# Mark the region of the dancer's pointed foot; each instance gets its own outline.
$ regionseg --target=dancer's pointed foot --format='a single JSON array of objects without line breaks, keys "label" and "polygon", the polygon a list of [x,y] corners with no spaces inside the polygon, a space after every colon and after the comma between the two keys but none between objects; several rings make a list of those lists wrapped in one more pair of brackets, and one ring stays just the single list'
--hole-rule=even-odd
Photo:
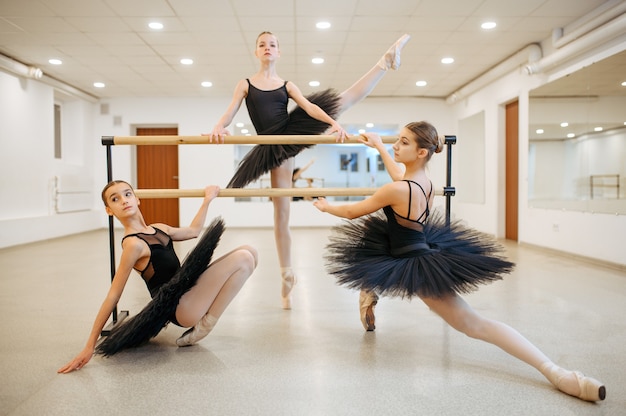
[{"label": "dancer's pointed foot", "polygon": [[568,371],[548,361],[541,366],[541,371],[553,385],[563,392],[586,401],[597,401],[604,400],[606,396],[606,390],[604,384],[593,378],[584,376],[582,373],[575,371]]},{"label": "dancer's pointed foot", "polygon": [[291,294],[292,290],[296,283],[296,279],[294,274],[291,269],[287,269],[281,273],[282,286],[281,289],[282,309],[289,310],[291,309],[292,298]]},{"label": "dancer's pointed foot", "polygon": [[386,70],[391,69],[395,70],[400,67],[401,59],[400,57],[402,49],[409,40],[410,40],[411,36],[407,34],[405,34],[397,40],[387,51],[380,59],[377,64],[381,69]]},{"label": "dancer's pointed foot", "polygon": [[216,324],[218,319],[207,313],[203,317],[195,326],[187,330],[177,339],[176,344],[180,347],[190,346],[193,345],[208,335]]},{"label": "dancer's pointed foot", "polygon": [[375,331],[375,321],[374,308],[377,303],[378,299],[378,295],[373,291],[365,290],[361,290],[359,298],[360,317],[363,326],[366,331]]}]

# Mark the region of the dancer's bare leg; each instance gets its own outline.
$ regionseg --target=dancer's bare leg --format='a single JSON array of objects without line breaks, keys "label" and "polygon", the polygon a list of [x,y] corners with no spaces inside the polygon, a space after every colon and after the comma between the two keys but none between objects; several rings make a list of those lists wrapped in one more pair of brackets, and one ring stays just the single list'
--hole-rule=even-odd
[{"label": "dancer's bare leg", "polygon": [[[291,236],[289,227],[290,207],[291,197],[273,197],[272,200],[274,208],[274,230],[275,240],[281,272],[281,278],[282,284],[281,291],[282,305],[283,309],[291,309],[291,291],[296,281],[292,268],[291,249]],[[294,159],[290,158],[284,162],[281,166],[271,170],[271,186],[274,188],[292,188],[292,177],[294,165]]]},{"label": "dancer's bare leg", "polygon": [[[440,316],[452,327],[470,337],[478,339],[494,344],[513,356],[529,364],[538,370],[553,384],[562,391],[571,395],[592,401],[604,399],[604,386],[601,387],[602,391],[598,399],[599,381],[588,378],[582,379],[573,372],[565,370],[557,366],[541,351],[517,331],[504,323],[482,317],[467,304],[460,296],[451,295],[441,299],[421,298],[429,308]],[[584,388],[589,388],[588,394],[583,393]],[[594,387],[595,381],[598,385]]]},{"label": "dancer's bare leg", "polygon": [[216,260],[202,273],[193,287],[180,298],[176,311],[176,319],[181,326],[192,327],[176,341],[179,346],[191,345],[203,338],[208,334],[231,302],[241,289],[256,267],[258,259],[256,250],[250,246],[241,246]]},{"label": "dancer's bare leg", "polygon": [[377,64],[373,67],[356,82],[346,90],[340,94],[341,101],[340,102],[341,106],[339,112],[341,114],[352,106],[368,96],[378,83],[384,76],[388,69],[397,69],[400,65],[400,54],[402,49],[411,37],[407,35],[404,35],[396,41],[380,59]]}]

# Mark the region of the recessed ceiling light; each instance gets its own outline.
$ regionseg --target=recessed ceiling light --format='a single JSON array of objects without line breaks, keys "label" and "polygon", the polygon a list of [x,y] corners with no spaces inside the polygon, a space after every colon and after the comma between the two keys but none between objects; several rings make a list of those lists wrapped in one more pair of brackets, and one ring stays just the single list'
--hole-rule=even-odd
[{"label": "recessed ceiling light", "polygon": [[603,128],[601,127],[596,127],[595,126],[594,131],[598,132],[603,131]]},{"label": "recessed ceiling light", "polygon": [[99,88],[104,88],[105,86],[106,85],[102,82],[94,82],[93,85],[94,87]]},{"label": "recessed ceiling light", "polygon": [[427,85],[427,82],[423,80],[419,80],[421,81],[417,81],[415,85],[419,87],[423,87]]},{"label": "recessed ceiling light", "polygon": [[212,87],[213,85],[213,83],[209,81],[204,81],[200,84],[204,87]]},{"label": "recessed ceiling light", "polygon": [[327,29],[331,27],[331,23],[326,21],[321,21],[316,23],[316,27],[319,29]]},{"label": "recessed ceiling light", "polygon": [[487,30],[493,29],[498,25],[494,22],[490,21],[489,22],[485,22],[481,24],[481,28]]},{"label": "recessed ceiling light", "polygon": [[320,82],[318,81],[310,81],[308,85],[312,87],[316,87],[320,86]]},{"label": "recessed ceiling light", "polygon": [[324,58],[316,57],[317,58],[313,58],[311,62],[315,64],[320,64],[324,63]]},{"label": "recessed ceiling light", "polygon": [[575,136],[575,134],[574,133],[571,133],[567,134],[567,137],[570,138],[574,138]]},{"label": "recessed ceiling light", "polygon": [[569,123],[567,122],[563,122],[559,125],[562,127],[568,127],[569,125]]},{"label": "recessed ceiling light", "polygon": [[366,132],[366,130],[364,129],[359,129],[358,132],[360,134],[362,134]]},{"label": "recessed ceiling light", "polygon": [[152,22],[147,25],[152,29],[156,30],[160,30],[163,29],[164,25],[162,23],[158,22]]},{"label": "recessed ceiling light", "polygon": [[374,123],[369,122],[364,125],[368,128],[370,128],[374,127]]},{"label": "recessed ceiling light", "polygon": [[49,59],[48,62],[53,65],[61,65],[62,63],[63,62],[59,59],[51,58],[53,59]]},{"label": "recessed ceiling light", "polygon": [[626,87],[626,81],[625,81],[621,83],[621,87],[622,86]]},{"label": "recessed ceiling light", "polygon": [[193,64],[193,60],[189,58],[182,58],[180,61],[181,64],[186,65],[191,65]]},{"label": "recessed ceiling light", "polygon": [[249,133],[249,130],[244,128],[245,129],[241,129],[241,133],[245,135],[245,134]]},{"label": "recessed ceiling light", "polygon": [[450,64],[454,62],[454,59],[450,57],[446,57],[441,59],[441,63],[446,64]]},{"label": "recessed ceiling light", "polygon": [[536,132],[536,134],[543,134],[544,132],[544,130],[542,129],[537,129]]}]

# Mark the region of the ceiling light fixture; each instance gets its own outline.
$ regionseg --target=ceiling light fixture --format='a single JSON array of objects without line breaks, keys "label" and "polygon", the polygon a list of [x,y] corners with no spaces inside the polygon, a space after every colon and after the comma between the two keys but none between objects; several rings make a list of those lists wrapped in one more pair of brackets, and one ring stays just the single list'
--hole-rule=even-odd
[{"label": "ceiling light fixture", "polygon": [[560,123],[560,126],[563,127],[568,127],[569,125],[569,123],[567,122],[564,122]]},{"label": "ceiling light fixture", "polygon": [[52,58],[48,60],[49,63],[53,65],[61,65],[62,63],[62,61],[60,59]]},{"label": "ceiling light fixture", "polygon": [[324,63],[324,58],[317,57],[315,58],[314,58],[310,61],[314,64],[320,64]]},{"label": "ceiling light fixture", "polygon": [[191,65],[193,64],[193,60],[189,58],[182,58],[180,61],[181,64],[186,65]]},{"label": "ceiling light fixture", "polygon": [[415,85],[419,87],[423,87],[427,85],[427,82],[423,80],[422,80],[415,82]]},{"label": "ceiling light fixture", "polygon": [[94,87],[99,88],[104,88],[105,86],[106,85],[102,82],[94,82],[93,85]]},{"label": "ceiling light fixture", "polygon": [[450,57],[446,57],[441,59],[441,63],[446,64],[452,64],[454,61],[454,59]]},{"label": "ceiling light fixture", "polygon": [[320,82],[318,81],[310,81],[308,85],[312,87],[316,87],[320,86]]},{"label": "ceiling light fixture", "polygon": [[214,86],[213,85],[213,83],[209,81],[203,81],[201,84],[202,87],[206,87],[206,88]]},{"label": "ceiling light fixture", "polygon": [[542,129],[537,129],[536,132],[536,134],[543,134],[544,132],[544,130]]},{"label": "ceiling light fixture", "polygon": [[495,22],[489,21],[481,24],[481,28],[486,30],[490,30],[495,28],[497,25]]},{"label": "ceiling light fixture", "polygon": [[152,22],[148,24],[149,27],[154,30],[160,30],[164,28],[164,26],[162,23],[158,22]]},{"label": "ceiling light fixture", "polygon": [[321,21],[316,23],[316,28],[321,29],[327,29],[331,27],[331,23],[326,21]]}]

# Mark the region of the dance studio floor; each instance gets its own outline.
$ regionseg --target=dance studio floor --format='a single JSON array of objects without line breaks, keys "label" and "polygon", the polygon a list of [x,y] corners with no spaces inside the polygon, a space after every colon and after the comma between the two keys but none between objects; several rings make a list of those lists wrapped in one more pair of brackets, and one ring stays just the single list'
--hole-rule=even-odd
[{"label": "dance studio floor", "polygon": [[[295,289],[293,311],[280,309],[278,268],[271,229],[228,229],[216,254],[246,242],[257,247],[261,258],[258,268],[211,334],[196,346],[178,349],[174,341],[183,331],[171,324],[147,345],[109,358],[95,357],[82,371],[68,375],[58,375],[55,371],[81,350],[110,280],[107,230],[0,250],[1,277],[0,282],[0,415],[459,415],[577,415],[626,415],[626,271],[594,265],[539,249],[505,243],[510,257],[518,264],[515,272],[504,280],[485,287],[465,299],[485,316],[502,320],[519,330],[561,365],[592,375],[606,383],[607,399],[594,405],[558,392],[537,371],[494,347],[458,334],[417,300],[382,299],[377,308],[377,330],[369,334],[363,330],[358,317],[358,293],[338,286],[324,273],[322,256],[329,229],[293,228],[294,264],[299,281]],[[148,293],[138,275],[133,276],[118,306],[136,314],[148,300]],[[193,245],[186,242],[176,247],[183,254]]]}]

